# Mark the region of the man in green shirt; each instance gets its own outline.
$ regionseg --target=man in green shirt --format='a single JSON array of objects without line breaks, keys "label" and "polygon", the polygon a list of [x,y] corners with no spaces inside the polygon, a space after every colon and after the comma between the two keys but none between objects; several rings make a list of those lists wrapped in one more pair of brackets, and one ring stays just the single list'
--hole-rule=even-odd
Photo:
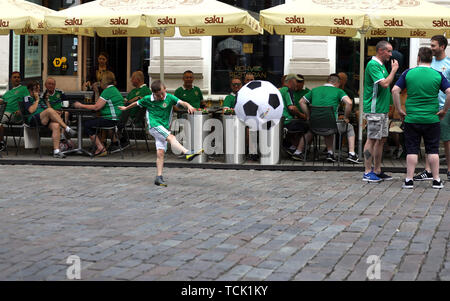
[{"label": "man in green shirt", "polygon": [[[360,163],[354,150],[355,144],[355,134],[353,126],[349,122],[349,117],[352,107],[352,101],[342,89],[338,88],[340,84],[340,79],[338,74],[330,74],[325,85],[314,88],[309,92],[300,100],[300,104],[308,119],[310,115],[306,103],[309,103],[314,106],[332,106],[334,110],[336,122],[338,118],[338,108],[342,101],[345,106],[344,123],[340,122],[337,123],[337,127],[340,134],[346,133],[349,147],[349,152],[348,161],[355,163]],[[325,136],[325,142],[327,149],[327,161],[334,162],[336,161],[333,152],[333,141],[334,135]],[[307,140],[311,140],[311,131],[307,135]]]},{"label": "man in green shirt", "polygon": [[[418,54],[417,67],[404,71],[392,90],[395,106],[405,123],[405,128],[404,132],[407,155],[407,172],[405,182],[402,188],[414,188],[414,182],[413,184],[414,171],[418,161],[418,154],[420,150],[421,139],[423,138],[427,157],[430,165],[433,178],[433,182],[432,187],[438,189],[443,188],[442,182],[439,176],[439,146],[441,130],[440,121],[446,114],[450,107],[450,84],[442,73],[431,68],[432,59],[433,57],[431,49],[427,47],[421,47]],[[402,109],[400,102],[400,93],[403,89],[407,89],[408,96],[405,104],[406,112]],[[446,94],[446,101],[444,106],[440,111],[438,96],[440,90]]]},{"label": "man in green shirt", "polygon": [[193,86],[194,76],[193,71],[188,70],[183,73],[183,86],[176,89],[174,95],[178,98],[192,105],[195,109],[202,108],[206,106],[206,104],[203,99],[203,95],[199,87]]},{"label": "man in green shirt", "polygon": [[302,119],[306,119],[306,116],[302,110],[300,106],[300,101],[304,95],[305,95],[311,90],[309,89],[304,87],[305,83],[304,78],[304,76],[300,74],[297,74],[297,76],[302,80],[298,81],[297,82],[297,89],[298,90],[294,91],[294,103],[299,110],[302,114]]},{"label": "man in green shirt", "polygon": [[242,82],[240,78],[239,78],[236,77],[231,80],[231,90],[232,90],[231,94],[227,95],[223,103],[223,109],[234,109],[236,102],[236,97],[237,93],[240,89],[242,86]]},{"label": "man in green shirt", "polygon": [[388,117],[389,108],[391,100],[390,86],[399,67],[397,60],[391,60],[391,64],[392,68],[390,73],[388,73],[383,63],[389,61],[392,55],[392,45],[386,41],[379,41],[376,46],[376,56],[372,57],[366,67],[364,79],[364,94],[363,99],[364,111],[367,122],[367,139],[364,148],[364,154],[365,172],[363,176],[363,181],[370,182],[379,182],[383,180],[392,180],[392,177],[381,171],[381,161],[383,150],[383,146],[389,134],[388,129],[389,122]]},{"label": "man in green shirt", "polygon": [[203,152],[203,149],[195,152],[193,151],[189,151],[181,145],[173,134],[169,131],[173,106],[181,106],[187,109],[188,113],[190,114],[194,113],[195,109],[193,106],[188,103],[177,98],[177,97],[166,92],[166,87],[164,83],[159,80],[155,80],[151,85],[152,94],[136,101],[127,106],[120,106],[119,109],[123,111],[131,109],[137,106],[146,108],[147,112],[146,117],[150,134],[155,138],[157,157],[156,161],[157,169],[157,175],[155,179],[155,185],[160,186],[167,186],[163,179],[162,175],[164,162],[164,156],[167,149],[167,140],[171,145],[172,149],[178,151],[184,155],[186,159],[190,161]]},{"label": "man in green shirt", "polygon": [[[125,99],[125,105],[128,105],[146,96],[151,94],[151,92],[147,85],[144,82],[144,75],[142,71],[136,71],[132,74],[131,78],[131,82],[133,86],[134,87],[136,87],[130,91]],[[136,107],[130,110],[130,118],[134,119],[139,109],[139,108]]]},{"label": "man in green shirt", "polygon": [[301,151],[302,137],[307,131],[308,127],[306,121],[302,119],[302,114],[294,104],[294,94],[298,88],[298,82],[302,80],[300,77],[295,74],[288,74],[285,78],[286,86],[281,88],[280,92],[283,99],[284,107],[282,116],[284,117],[284,127],[292,134],[288,134],[287,140],[283,142],[283,146],[286,152],[295,160],[303,160],[304,158]]},{"label": "man in green shirt", "polygon": [[[22,122],[22,116],[21,116],[18,104],[19,101],[23,101],[23,98],[29,95],[27,87],[21,85],[21,76],[19,72],[12,72],[10,80],[11,82],[12,89],[6,92],[0,99],[0,104],[5,101],[6,106],[3,118],[1,118],[2,123],[3,122],[17,123],[18,124]],[[4,140],[4,133],[3,126],[4,125],[0,124],[0,152],[6,147],[6,143]]]}]

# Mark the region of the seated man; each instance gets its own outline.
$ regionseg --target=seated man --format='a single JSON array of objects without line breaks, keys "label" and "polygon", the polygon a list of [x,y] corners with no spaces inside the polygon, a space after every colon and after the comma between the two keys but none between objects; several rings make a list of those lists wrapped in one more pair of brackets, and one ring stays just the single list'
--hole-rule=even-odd
[{"label": "seated man", "polygon": [[[96,92],[96,101],[94,105],[81,104],[80,102],[75,102],[73,107],[78,108],[99,111],[101,117],[85,121],[83,127],[85,131],[89,136],[92,142],[95,146],[94,156],[107,156],[107,151],[100,138],[95,135],[96,131],[95,127],[111,127],[116,125],[119,122],[122,111],[118,107],[124,105],[124,101],[122,96],[118,89],[113,85],[116,82],[114,73],[109,71],[105,71],[100,82],[101,87],[103,90],[100,96]],[[112,143],[115,143],[114,139]]]},{"label": "seated man", "polygon": [[302,119],[302,115],[294,103],[294,94],[298,89],[298,84],[302,79],[295,74],[288,74],[285,78],[286,86],[281,88],[280,91],[284,104],[283,114],[284,120],[284,126],[288,131],[293,132],[299,132],[294,134],[290,134],[284,143],[284,147],[287,153],[292,156],[292,159],[297,160],[303,160],[304,158],[300,151],[298,149],[301,138],[301,133],[305,133],[308,128],[306,121]]},{"label": "seated man", "polygon": [[[21,124],[22,122],[22,117],[19,110],[18,101],[22,101],[25,96],[29,95],[27,87],[21,85],[21,76],[19,72],[12,72],[10,80],[11,81],[12,89],[6,92],[0,100],[0,103],[5,102],[6,106],[3,118],[1,118],[2,122],[7,122]],[[6,148],[6,141],[4,141],[4,134],[3,125],[0,125],[0,152]]]},{"label": "seated man", "polygon": [[53,156],[56,158],[65,158],[65,155],[59,150],[60,132],[61,126],[66,132],[72,136],[76,136],[76,131],[67,126],[61,118],[58,112],[51,108],[48,102],[44,105],[40,100],[39,94],[40,92],[40,84],[36,81],[32,81],[27,86],[29,92],[28,96],[24,97],[24,107],[28,115],[24,116],[24,121],[31,126],[48,126],[52,130],[53,150],[54,148]]},{"label": "seated man", "polygon": [[[56,88],[56,80],[50,77],[45,81],[45,86],[46,90],[43,95],[44,103],[48,102],[51,108],[58,112],[63,119],[65,123],[69,123],[69,112],[64,112],[64,117],[62,110],[62,103],[66,98],[64,92]],[[61,139],[60,143],[65,144],[67,149],[73,147],[73,144],[68,136],[65,135],[64,132],[61,132]]]},{"label": "seated man", "polygon": [[196,109],[203,108],[207,105],[203,99],[203,95],[199,87],[193,85],[194,75],[192,71],[188,70],[183,73],[183,86],[176,89],[174,94],[177,98],[189,103],[191,105]]},{"label": "seated man", "polygon": [[240,89],[242,86],[242,82],[240,78],[236,77],[231,80],[231,90],[232,90],[231,94],[227,95],[223,103],[223,109],[234,109],[236,102],[236,97],[237,93]]},{"label": "seated man", "polygon": [[[352,102],[342,89],[339,89],[340,80],[338,74],[331,74],[328,78],[326,85],[314,88],[309,92],[300,100],[300,104],[304,112],[306,112],[308,120],[310,116],[309,110],[306,104],[307,102],[314,106],[332,106],[334,109],[336,121],[338,116],[338,106],[342,100],[345,104],[345,110],[344,119],[345,123],[337,123],[338,130],[340,134],[344,134],[347,124],[347,134],[349,149],[349,155],[347,160],[356,163],[361,163],[358,159],[358,157],[354,150],[355,144],[355,134],[353,126],[349,122],[349,116],[351,112]],[[334,135],[325,136],[325,142],[327,149],[327,161],[334,162],[336,161],[333,152],[333,141]],[[307,136],[313,136],[310,131]]]},{"label": "seated man", "polygon": [[301,98],[310,91],[309,89],[304,87],[305,82],[304,81],[304,76],[300,74],[297,74],[297,76],[302,80],[298,80],[297,83],[297,89],[298,90],[294,91],[294,103],[300,112],[301,114],[301,119],[302,119],[306,120],[306,116],[302,110],[301,111],[300,103],[299,103]]},{"label": "seated man", "polygon": [[[144,82],[144,75],[142,71],[134,71],[131,77],[131,82],[134,88],[129,92],[127,96],[124,100],[126,106],[138,100],[143,98],[144,96],[152,94],[151,93],[151,92],[147,85]],[[130,115],[129,115],[131,119],[134,119],[139,109],[140,108],[136,107],[130,110]]]}]

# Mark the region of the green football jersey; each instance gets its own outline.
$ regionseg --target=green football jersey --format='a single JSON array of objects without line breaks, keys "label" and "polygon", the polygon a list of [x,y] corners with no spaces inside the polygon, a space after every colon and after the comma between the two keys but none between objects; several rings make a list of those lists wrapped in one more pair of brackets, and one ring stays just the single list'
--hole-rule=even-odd
[{"label": "green football jersey", "polygon": [[228,95],[224,98],[223,105],[222,107],[234,108],[236,104],[236,94],[232,93]]},{"label": "green football jersey", "polygon": [[371,61],[369,61],[365,70],[364,87],[364,97],[363,101],[364,107],[364,113],[383,113],[385,114],[389,112],[389,106],[391,102],[391,96],[390,87],[384,88],[378,83],[389,76],[389,75],[385,67],[377,58],[373,57]]},{"label": "green football jersey", "polygon": [[315,106],[332,106],[335,113],[336,120],[338,117],[338,109],[339,105],[345,96],[347,96],[345,92],[341,89],[334,86],[330,84],[326,84],[319,87],[314,88],[303,97],[312,105]]},{"label": "green football jersey", "polygon": [[284,87],[280,89],[281,97],[282,95],[284,105],[283,112],[282,116],[284,117],[284,124],[288,124],[294,117],[290,112],[288,108],[288,106],[290,106],[294,105],[294,103],[290,93],[289,94],[289,89],[288,87]]},{"label": "green football jersey", "polygon": [[410,123],[416,123],[425,124],[436,123],[440,121],[439,117],[435,114],[439,111],[439,101],[438,96],[440,91],[444,92],[450,85],[448,81],[443,74],[427,66],[420,66],[406,70],[397,81],[395,85],[402,89],[407,89],[407,99],[405,104],[406,112],[405,122]]},{"label": "green football jersey", "polygon": [[197,109],[198,108],[200,108],[200,104],[203,100],[203,95],[201,91],[197,86],[193,86],[193,88],[188,90],[183,87],[179,87],[175,92],[174,94],[177,98],[187,102],[192,106]]},{"label": "green football jersey", "polygon": [[301,108],[299,103],[300,99],[310,91],[308,88],[305,88],[299,91],[295,91],[294,94],[294,103],[299,110],[300,112],[304,113]]},{"label": "green football jersey", "polygon": [[[127,100],[129,101],[136,97],[138,97],[143,98],[143,97],[151,94],[151,92],[147,85],[143,84],[141,87],[137,88],[134,89],[129,92],[127,96]],[[130,110],[130,118],[135,118],[136,115],[139,109],[138,107],[135,107]]]},{"label": "green football jersey", "polygon": [[6,103],[6,105],[5,112],[12,113],[19,111],[19,107],[18,103],[19,101],[23,101],[26,96],[30,95],[28,90],[26,86],[24,86],[20,85],[8,91],[4,94],[2,98]]},{"label": "green football jersey", "polygon": [[157,127],[158,126],[162,126],[168,130],[171,122],[173,106],[177,104],[179,99],[175,96],[166,92],[166,96],[164,100],[155,100],[153,94],[146,96],[138,101],[138,106],[147,108],[147,114],[146,114],[149,126],[149,128]]},{"label": "green football jersey", "polygon": [[124,105],[124,100],[118,89],[114,85],[110,85],[101,93],[100,98],[107,102],[100,111],[101,117],[106,119],[119,121],[121,114],[121,112],[118,107]]},{"label": "green football jersey", "polygon": [[65,98],[65,96],[63,92],[61,90],[55,89],[53,95],[49,95],[48,99],[51,107],[55,110],[61,110],[62,108],[62,102]]}]

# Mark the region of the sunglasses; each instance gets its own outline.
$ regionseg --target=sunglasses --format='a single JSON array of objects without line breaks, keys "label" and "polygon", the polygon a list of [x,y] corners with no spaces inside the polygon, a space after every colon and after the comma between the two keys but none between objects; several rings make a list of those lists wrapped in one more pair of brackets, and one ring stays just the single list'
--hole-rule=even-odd
[{"label": "sunglasses", "polygon": [[232,86],[240,86],[243,84],[239,83],[232,83]]}]

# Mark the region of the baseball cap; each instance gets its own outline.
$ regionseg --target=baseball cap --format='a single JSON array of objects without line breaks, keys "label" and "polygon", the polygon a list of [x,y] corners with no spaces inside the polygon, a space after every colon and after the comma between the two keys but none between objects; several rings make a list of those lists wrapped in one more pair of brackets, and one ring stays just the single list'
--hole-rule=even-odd
[{"label": "baseball cap", "polygon": [[292,73],[287,75],[286,76],[285,81],[290,81],[288,80],[296,79],[298,81],[303,81],[305,80],[301,78],[297,75]]}]

